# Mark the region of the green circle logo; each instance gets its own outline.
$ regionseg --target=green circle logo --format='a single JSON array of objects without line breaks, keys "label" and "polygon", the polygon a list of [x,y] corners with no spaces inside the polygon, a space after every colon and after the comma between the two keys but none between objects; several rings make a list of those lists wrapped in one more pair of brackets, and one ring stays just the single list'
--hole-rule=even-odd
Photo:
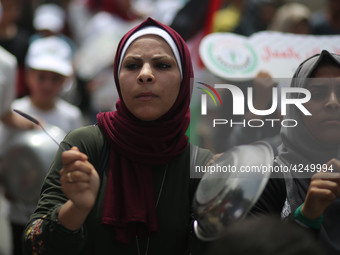
[{"label": "green circle logo", "polygon": [[221,71],[225,72],[232,75],[239,74],[247,74],[252,72],[256,67],[258,63],[258,58],[254,50],[248,43],[244,42],[241,43],[230,40],[221,40],[219,41],[211,41],[208,47],[208,55],[212,63]]}]

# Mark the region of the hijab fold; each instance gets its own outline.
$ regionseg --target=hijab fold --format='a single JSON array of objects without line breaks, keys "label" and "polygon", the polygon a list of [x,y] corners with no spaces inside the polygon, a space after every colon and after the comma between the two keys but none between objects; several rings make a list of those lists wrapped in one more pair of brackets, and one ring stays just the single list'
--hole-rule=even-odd
[{"label": "hijab fold", "polygon": [[[183,40],[173,29],[149,18],[128,32],[121,40],[118,46],[114,62],[114,74],[116,86],[120,97],[116,105],[116,111],[99,113],[97,116],[98,124],[110,146],[110,152],[109,169],[103,209],[102,223],[110,225],[115,228],[115,238],[121,242],[128,243],[136,236],[144,236],[158,231],[157,217],[155,206],[152,171],[152,167],[165,165],[184,152],[188,144],[188,139],[185,135],[190,119],[189,107],[193,78],[193,73],[189,51]],[[124,56],[122,52],[130,37],[137,32],[142,36],[141,31],[150,31],[145,27],[158,27],[167,33],[173,41],[161,36],[169,45],[176,46],[181,63],[177,63],[180,67],[182,78],[179,94],[174,104],[169,111],[155,121],[142,121],[133,116],[124,103],[120,90],[119,75],[120,64]]]}]

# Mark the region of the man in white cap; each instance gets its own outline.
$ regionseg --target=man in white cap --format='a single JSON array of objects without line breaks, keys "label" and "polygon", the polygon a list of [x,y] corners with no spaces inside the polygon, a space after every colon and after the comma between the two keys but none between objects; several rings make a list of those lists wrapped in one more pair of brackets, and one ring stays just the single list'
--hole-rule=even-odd
[{"label": "man in white cap", "polygon": [[72,57],[72,49],[65,41],[58,37],[54,36],[50,36],[37,39],[32,42],[28,50],[26,58],[26,81],[31,95],[15,100],[12,107],[22,110],[48,123],[59,127],[66,132],[79,127],[82,125],[82,115],[79,108],[63,100],[59,97],[64,85],[71,79],[73,74]]}]

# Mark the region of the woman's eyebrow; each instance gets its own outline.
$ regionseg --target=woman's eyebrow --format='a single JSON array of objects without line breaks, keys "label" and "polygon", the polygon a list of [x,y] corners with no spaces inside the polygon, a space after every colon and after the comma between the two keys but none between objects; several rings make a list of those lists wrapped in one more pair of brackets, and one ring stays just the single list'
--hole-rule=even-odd
[{"label": "woman's eyebrow", "polygon": [[309,87],[320,87],[330,85],[330,82],[332,78],[310,78],[310,79],[307,85]]},{"label": "woman's eyebrow", "polygon": [[[142,56],[136,55],[127,55],[124,59],[123,61],[128,60],[142,61],[143,60]],[[158,55],[160,56],[155,56],[151,58],[152,61],[156,61],[164,59],[172,60],[176,60],[175,59],[169,56],[165,55]]]},{"label": "woman's eyebrow", "polygon": [[328,84],[320,83],[311,83],[306,86],[310,87],[314,87],[312,88],[317,87],[317,88],[320,87],[326,87],[324,86]]},{"label": "woman's eyebrow", "polygon": [[165,59],[171,59],[169,60],[174,59],[172,57],[165,55],[158,55],[160,56],[155,56],[150,59],[153,61],[155,61]]},{"label": "woman's eyebrow", "polygon": [[332,88],[334,86],[339,87],[339,86],[335,84],[325,83],[315,83],[313,84],[308,84],[306,88],[310,90],[328,90]]},{"label": "woman's eyebrow", "polygon": [[140,61],[142,60],[142,57],[138,55],[127,55],[123,60],[123,61],[131,59],[133,60]]}]

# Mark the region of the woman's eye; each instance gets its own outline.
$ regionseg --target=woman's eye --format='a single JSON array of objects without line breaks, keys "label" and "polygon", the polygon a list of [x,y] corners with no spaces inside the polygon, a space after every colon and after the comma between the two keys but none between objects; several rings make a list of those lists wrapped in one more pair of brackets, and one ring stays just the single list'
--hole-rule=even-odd
[{"label": "woman's eye", "polygon": [[316,99],[316,100],[325,98],[327,96],[327,92],[328,93],[326,89],[314,89],[316,90],[311,90],[311,95],[312,99]]},{"label": "woman's eye", "polygon": [[337,89],[336,91],[336,95],[339,100],[340,100],[340,89]]},{"label": "woman's eye", "polygon": [[167,69],[171,67],[172,66],[166,63],[159,63],[155,65],[157,66],[157,68],[163,69]]},{"label": "woman's eye", "polygon": [[136,63],[128,63],[130,64],[126,64],[125,67],[126,69],[133,70],[139,68],[139,65]]}]

